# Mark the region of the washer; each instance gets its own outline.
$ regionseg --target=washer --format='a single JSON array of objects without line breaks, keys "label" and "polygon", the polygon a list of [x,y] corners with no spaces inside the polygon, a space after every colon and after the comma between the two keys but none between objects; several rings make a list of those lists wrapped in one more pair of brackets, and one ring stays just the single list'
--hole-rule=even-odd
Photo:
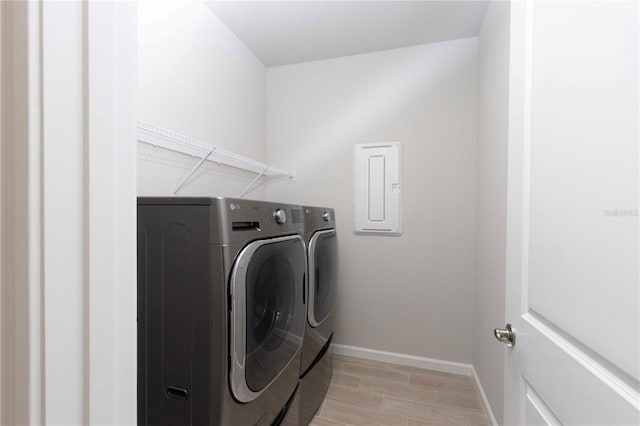
[{"label": "washer", "polygon": [[308,286],[309,299],[302,355],[300,382],[300,417],[302,426],[308,424],[321,404],[326,394],[332,374],[332,357],[328,350],[331,342],[334,330],[334,311],[337,277],[338,257],[337,238],[335,226],[335,214],[333,209],[317,207],[303,207],[305,223],[305,239],[307,246],[307,258],[309,275]]},{"label": "washer", "polygon": [[306,257],[303,235],[303,211],[301,207],[267,202],[220,198],[138,198],[138,424],[259,425],[278,424],[285,416],[296,394],[299,378],[302,344],[307,314],[305,301]]}]

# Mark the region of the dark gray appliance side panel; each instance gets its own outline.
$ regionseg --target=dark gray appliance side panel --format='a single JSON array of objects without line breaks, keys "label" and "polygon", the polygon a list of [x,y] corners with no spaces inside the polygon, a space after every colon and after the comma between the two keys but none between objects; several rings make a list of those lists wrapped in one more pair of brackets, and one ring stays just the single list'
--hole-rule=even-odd
[{"label": "dark gray appliance side panel", "polygon": [[[299,417],[300,421],[299,425],[308,425],[320,407],[327,393],[331,379],[333,370],[333,355],[327,350],[322,353],[317,362],[300,381],[299,391],[300,395]],[[322,349],[328,349],[329,341],[326,348]]]},{"label": "dark gray appliance side panel", "polygon": [[209,227],[210,206],[138,205],[138,423],[142,425],[210,424],[209,402],[211,303],[211,250]]},{"label": "dark gray appliance side panel", "polygon": [[228,393],[228,345],[227,341],[228,329],[228,300],[226,272],[224,268],[224,251],[222,246],[214,244],[211,248],[212,267],[211,272],[211,302],[212,306],[210,336],[210,371],[209,384],[210,388],[209,411],[211,425],[222,425],[226,414],[225,412],[226,402],[225,397]]},{"label": "dark gray appliance side panel", "polygon": [[137,340],[137,417],[139,426],[148,424],[147,419],[147,361],[147,332],[146,328],[147,320],[147,301],[146,299],[148,275],[147,265],[148,259],[148,241],[146,227],[142,224],[138,216],[137,233]]}]

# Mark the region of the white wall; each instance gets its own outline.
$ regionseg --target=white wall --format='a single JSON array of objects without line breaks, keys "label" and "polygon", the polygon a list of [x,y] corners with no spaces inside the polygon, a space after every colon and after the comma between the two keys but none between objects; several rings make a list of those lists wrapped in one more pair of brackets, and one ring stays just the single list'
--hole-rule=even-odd
[{"label": "white wall", "polygon": [[[267,198],[285,201],[335,207],[340,245],[340,267],[337,315],[336,343],[470,364],[472,358],[475,210],[475,175],[477,116],[477,38],[466,39],[267,69],[267,160],[296,172],[296,181],[267,185]],[[355,236],[352,232],[352,145],[358,142],[399,141],[403,143],[404,175],[403,235],[399,237]]]},{"label": "white wall", "polygon": [[478,40],[478,131],[477,162],[476,268],[476,282],[473,325],[473,364],[496,419],[500,425],[503,419],[504,346],[493,338],[493,329],[505,325],[505,298],[506,217],[508,113],[509,79],[509,38],[510,4],[506,2],[492,2],[489,7]]},{"label": "white wall", "polygon": [[[145,121],[261,161],[265,158],[265,111],[266,71],[264,66],[201,1],[146,1],[139,2],[138,105],[138,119]],[[138,195],[168,195],[199,160],[138,143]],[[180,191],[179,195],[214,195],[236,196],[254,178],[252,174],[212,164],[202,167],[207,173],[200,173]],[[259,189],[248,194],[246,198],[261,198],[265,190]]]}]

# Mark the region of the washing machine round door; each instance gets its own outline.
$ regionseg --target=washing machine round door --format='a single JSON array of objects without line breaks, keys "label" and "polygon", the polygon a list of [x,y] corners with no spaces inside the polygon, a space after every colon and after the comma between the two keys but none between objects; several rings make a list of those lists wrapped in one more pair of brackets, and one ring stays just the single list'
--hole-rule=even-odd
[{"label": "washing machine round door", "polygon": [[242,402],[248,402],[258,397],[292,361],[301,348],[306,310],[303,293],[305,283],[306,263],[304,243],[300,236],[289,236],[257,241],[250,244],[241,251],[233,267],[230,286],[231,294],[231,334],[230,338],[232,357],[230,377],[231,387],[235,397]]},{"label": "washing machine round door", "polygon": [[335,297],[337,274],[337,242],[336,231],[332,229],[315,232],[312,237],[309,244],[309,300],[308,319],[310,324],[315,328],[320,325],[333,309],[335,302]]}]

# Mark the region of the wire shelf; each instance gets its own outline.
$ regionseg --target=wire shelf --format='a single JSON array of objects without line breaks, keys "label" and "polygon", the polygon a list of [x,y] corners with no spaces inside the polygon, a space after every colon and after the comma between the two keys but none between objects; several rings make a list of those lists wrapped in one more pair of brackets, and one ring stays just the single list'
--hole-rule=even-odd
[{"label": "wire shelf", "polygon": [[185,185],[203,163],[207,161],[232,167],[251,172],[257,175],[237,197],[241,198],[252,189],[262,176],[295,178],[293,173],[266,164],[221,148],[208,144],[196,139],[141,121],[137,121],[137,141],[154,146],[158,146],[173,151],[200,158],[200,160],[186,177],[181,181],[173,192],[174,196]]},{"label": "wire shelf", "polygon": [[202,158],[210,154],[207,160],[215,163],[237,168],[258,174],[262,174],[266,176],[284,176],[294,178],[293,173],[255,160],[238,154],[206,143],[201,141],[154,125],[143,121],[137,121],[137,139],[138,141],[196,157]]}]

